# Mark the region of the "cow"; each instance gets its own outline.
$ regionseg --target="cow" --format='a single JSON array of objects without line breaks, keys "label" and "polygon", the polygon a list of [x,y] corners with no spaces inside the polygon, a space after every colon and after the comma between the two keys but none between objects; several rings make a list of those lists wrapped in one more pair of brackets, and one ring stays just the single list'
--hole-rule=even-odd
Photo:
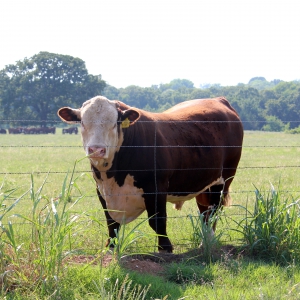
[{"label": "cow", "polygon": [[47,133],[50,133],[55,134],[56,130],[56,127],[46,127],[47,129]]},{"label": "cow", "polygon": [[158,236],[158,252],[173,252],[173,247],[167,235],[166,226],[167,215],[165,203],[170,202],[174,204],[176,209],[180,209],[185,201],[195,198],[200,212],[204,214],[213,213],[217,207],[229,206],[231,202],[229,187],[235,174],[241,156],[243,136],[243,126],[237,113],[224,97],[209,99],[199,99],[182,102],[161,113],[153,113],[129,106],[117,100],[109,100],[101,95],[85,101],[80,109],[65,107],[58,109],[58,116],[65,122],[71,124],[80,122],[83,146],[88,157],[97,187],[97,194],[105,212],[109,235],[108,245],[110,239],[115,237],[120,224],[125,224],[134,220],[146,210],[149,218],[149,224]]},{"label": "cow", "polygon": [[68,134],[66,133],[70,134],[75,133],[73,134],[78,134],[78,128],[76,127],[69,127],[71,128],[62,129],[62,134]]},{"label": "cow", "polygon": [[39,129],[39,133],[43,134],[47,134],[50,133],[55,134],[56,128],[54,127],[40,127]]},{"label": "cow", "polygon": [[39,133],[39,129],[34,127],[26,127],[28,128],[23,128],[22,131],[24,134],[37,134]]},{"label": "cow", "polygon": [[9,135],[10,134],[21,134],[22,132],[22,128],[8,128]]}]

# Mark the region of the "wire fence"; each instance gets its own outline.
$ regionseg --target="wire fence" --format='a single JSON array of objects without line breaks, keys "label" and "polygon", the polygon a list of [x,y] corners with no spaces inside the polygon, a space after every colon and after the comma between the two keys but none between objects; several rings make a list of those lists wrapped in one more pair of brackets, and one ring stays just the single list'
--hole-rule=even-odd
[{"label": "wire fence", "polygon": [[[188,148],[193,149],[202,148],[206,148],[210,149],[215,148],[232,148],[259,149],[263,150],[270,149],[279,149],[283,150],[290,149],[300,149],[300,138],[299,143],[291,145],[246,145],[242,146],[222,145],[203,145],[199,146],[189,145],[156,145],[158,144],[150,145],[122,146],[119,148],[150,148],[154,150],[161,148]],[[240,175],[244,172],[260,169],[261,170],[293,170],[295,173],[300,174],[300,160],[295,161],[290,161],[287,165],[287,163],[280,164],[280,160],[276,165],[268,166],[267,160],[265,165],[259,165],[239,166],[237,169]],[[154,172],[154,173],[166,171],[200,171],[215,170],[220,168],[210,168],[206,167],[192,168],[181,168],[183,169],[173,168],[165,169],[157,167],[155,163],[153,169],[137,169],[117,170],[114,172]],[[7,151],[14,148],[26,148],[31,149],[35,148],[48,149],[54,148],[61,149],[65,148],[76,149],[84,147],[85,146],[63,145],[17,145],[11,144],[7,145],[0,143],[0,149]],[[0,175],[6,176],[11,175],[30,175],[35,173],[38,174],[66,174],[66,171],[48,170],[38,170],[30,171],[26,170],[13,172],[14,171],[6,172],[2,171],[0,166]],[[40,120],[0,120],[0,122],[7,123],[18,122],[43,123],[46,121]],[[254,193],[254,190],[240,190],[236,191],[231,191],[230,194],[247,194]],[[186,220],[187,216],[168,216],[168,223],[174,220]],[[80,174],[84,173],[89,174],[93,173],[90,169],[83,169],[79,170],[75,169],[73,174]],[[189,247],[189,243],[183,243],[179,241],[173,241],[173,244],[178,247]],[[280,191],[284,193],[300,193],[300,190],[291,189],[291,190],[287,189]],[[145,195],[156,195],[165,194],[167,193],[156,190],[150,193],[145,193]],[[220,123],[220,121],[192,121],[192,123],[200,122],[203,123]],[[235,210],[232,216],[241,216],[242,212]],[[106,220],[103,215],[103,218],[99,218],[99,222],[105,224]],[[96,192],[95,195],[86,195],[85,198],[96,198]],[[16,197],[9,197],[5,199],[11,201],[15,201]],[[146,220],[147,218],[136,218],[137,222]],[[61,121],[47,121],[47,123],[61,123]],[[192,194],[195,192],[183,192],[182,195]],[[291,123],[300,123],[300,121],[288,121]],[[31,224],[29,223],[23,222],[18,225]],[[24,199],[30,199],[30,196],[24,196]],[[108,148],[115,148],[115,146],[108,146]],[[127,196],[127,194],[122,194],[123,198]],[[168,191],[169,195],[173,193],[172,191]],[[262,123],[266,121],[254,121]],[[74,195],[75,198],[81,195]],[[149,245],[149,247],[154,247],[153,245]],[[101,211],[101,207],[99,204],[99,208]],[[254,122],[252,121],[244,121],[247,122]],[[182,227],[184,225],[178,225]]]}]

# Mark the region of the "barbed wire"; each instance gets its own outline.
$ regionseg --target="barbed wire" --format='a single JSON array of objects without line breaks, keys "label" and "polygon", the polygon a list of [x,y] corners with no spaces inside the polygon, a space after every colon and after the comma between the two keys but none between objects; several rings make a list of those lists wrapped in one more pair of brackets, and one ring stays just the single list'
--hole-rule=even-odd
[{"label": "barbed wire", "polygon": [[[288,145],[290,146],[282,145],[243,145],[239,146],[217,145],[216,146],[212,145],[190,145],[192,146],[184,145],[165,145],[161,146],[157,145],[135,145],[131,146],[107,146],[107,148],[296,148],[300,147],[300,145]],[[71,146],[67,145],[44,145],[46,146],[40,145],[0,145],[0,148],[83,148],[88,146],[86,145]]]},{"label": "barbed wire", "polygon": [[[189,216],[193,218],[197,218],[200,216],[197,214],[187,212],[185,215],[170,216],[164,217],[155,217],[158,219],[165,219],[170,220],[175,219],[185,219],[189,218]],[[231,217],[234,216],[242,216],[246,215],[244,213],[240,213],[236,211],[234,213],[230,213],[226,212],[224,214]],[[149,219],[149,217],[138,217],[133,220],[138,222],[142,221],[145,221]],[[98,217],[97,219],[97,223],[98,221],[106,223],[106,219],[103,215],[103,217]],[[14,222],[14,224],[20,224],[18,225],[27,224],[33,224],[25,219],[23,222],[17,223]],[[85,215],[91,215],[91,213],[90,212],[86,212],[82,213],[83,212],[77,212],[79,215],[79,213]],[[96,210],[102,212],[104,213],[104,211],[101,206],[100,208]],[[243,210],[239,207],[236,207],[240,210]],[[92,218],[89,222],[93,222]],[[234,207],[234,205],[230,206],[233,207]],[[15,217],[19,217],[18,215]],[[2,223],[3,225],[6,223]],[[197,209],[197,207],[194,208]],[[76,213],[76,211],[73,212]]]},{"label": "barbed wire", "polygon": [[[156,145],[151,146],[147,145],[138,145],[136,146],[121,146],[121,148],[189,148],[265,148],[299,148],[300,145],[291,145],[287,146],[277,145],[253,145],[255,146],[247,145],[240,146],[224,145],[218,145],[214,146],[208,145],[162,145],[164,146]],[[193,168],[179,169],[175,168],[171,169],[162,169],[156,168],[154,169],[114,170],[114,172],[152,172],[175,171],[190,171],[213,170],[218,170],[221,168]],[[64,145],[0,145],[0,148],[78,148],[87,147],[80,145],[76,146]],[[65,171],[49,171],[34,170],[36,171],[18,172],[0,172],[0,175],[20,175],[43,174],[66,174]],[[300,165],[278,165],[274,166],[254,166],[238,167],[237,170],[265,169],[292,168],[300,168]],[[193,123],[198,122],[203,123],[212,122],[214,123],[219,122],[223,123],[228,121],[184,121],[176,120],[176,122],[189,122]],[[30,122],[33,121],[38,123],[46,120],[11,120],[5,119],[0,121],[14,121],[16,122],[21,121],[26,121]],[[82,173],[94,173],[90,170],[76,170],[73,172],[77,174]],[[193,194],[196,192],[186,192],[183,194]],[[61,121],[49,121],[57,123],[64,123]],[[154,121],[156,122],[175,122],[173,121]],[[237,168],[223,168],[223,170],[235,169]],[[117,148],[114,146],[108,146],[108,148]],[[153,121],[139,121],[148,123]],[[264,121],[254,121],[257,122],[266,122]],[[289,121],[292,122],[300,122],[300,121]],[[229,121],[232,122],[240,122],[238,121]],[[152,194],[158,194],[157,193],[150,193]],[[250,191],[244,191],[248,193]],[[254,122],[252,121],[246,121],[249,122]]]},{"label": "barbed wire", "polygon": [[[288,146],[276,145],[255,145],[253,146],[249,145],[239,146],[215,145],[217,146],[204,145],[198,146],[176,145],[158,146],[160,145],[146,146],[140,145],[142,146],[121,146],[121,148],[151,148],[155,149],[160,148],[261,148],[265,149],[270,148],[299,148],[300,145],[292,145]],[[162,169],[154,168],[156,169],[126,170],[114,170],[114,172],[151,172],[174,171],[189,171],[212,170],[217,170],[221,168],[207,168],[167,169]],[[43,149],[48,148],[81,148],[86,146],[78,145],[79,146],[64,145],[0,145],[0,148],[39,148]],[[282,169],[291,168],[299,169],[300,165],[295,165],[258,166],[253,166],[238,167],[237,170],[241,171],[257,169],[266,169],[266,170],[282,168]],[[37,171],[17,172],[0,172],[0,175],[20,175],[43,174],[66,174],[66,171],[43,171],[35,170]],[[29,122],[37,124],[42,123],[66,124],[59,120],[16,120],[2,119],[0,122],[6,123]],[[212,121],[208,120],[198,121],[186,121],[175,120],[171,121],[156,121],[154,122],[169,123],[175,122],[180,123],[238,123],[241,121]],[[166,194],[181,195],[196,194],[199,192],[163,192],[155,191],[153,192],[143,193],[143,195],[161,195]],[[190,216],[196,218],[200,216],[187,214],[183,216],[168,216],[167,220],[177,219],[181,220],[186,219]],[[254,190],[241,190],[239,191],[230,191],[231,194],[254,194]],[[242,120],[243,123],[272,123],[272,121],[266,121],[251,120],[244,121]],[[78,174],[83,173],[93,174],[92,170],[75,170],[74,173]],[[188,247],[191,243],[173,243],[173,245],[179,247]],[[281,190],[280,193],[300,193],[298,190]],[[235,213],[230,214],[230,217],[239,216],[244,216],[244,214],[235,212]],[[106,218],[99,217],[97,221],[106,224]],[[97,198],[96,192],[95,195],[85,195],[84,198]],[[17,225],[32,224],[29,222],[22,222],[20,223],[13,223]],[[300,123],[300,121],[283,121],[283,123]],[[14,201],[18,198],[10,197],[5,199],[8,201]],[[149,219],[146,217],[144,218],[140,217],[135,220],[142,221]],[[72,198],[76,198],[83,197],[83,195],[71,195]],[[83,251],[97,251],[100,249],[83,249]],[[154,244],[145,246],[155,248],[158,246]],[[130,195],[136,195],[132,193],[133,194],[122,194],[122,198]],[[149,123],[153,123],[153,121],[143,121],[139,120],[139,122]],[[30,196],[26,197],[25,196],[21,199],[27,200],[31,199]],[[97,210],[101,211],[103,210],[100,206]],[[234,168],[223,168],[223,170],[228,169],[236,169]],[[110,148],[115,148],[115,146],[107,146]],[[114,194],[106,195],[107,196],[114,196]],[[3,223],[3,225],[7,225],[8,224]]]},{"label": "barbed wire", "polygon": [[[106,224],[106,217],[97,217],[97,221],[90,219],[86,221],[82,219],[79,223],[83,226],[88,222],[89,226],[88,225],[89,231],[93,228],[98,232],[100,227],[101,236],[100,234],[101,239],[100,243],[105,244],[106,240],[109,238],[107,232],[107,227],[98,224]],[[240,210],[234,212],[226,210],[222,215],[220,220],[223,226],[218,226],[218,230],[225,231],[229,233],[232,229],[228,222],[233,218],[244,218],[245,214],[240,207],[236,207]],[[176,219],[176,223],[181,222],[182,225],[185,220],[190,224],[190,230],[192,230],[192,224],[191,219],[199,220],[199,214],[195,213],[188,213],[182,215],[163,217],[157,217],[163,219],[167,219],[168,223],[168,229]],[[179,247],[178,251],[183,250],[182,248],[186,248],[195,247],[195,244],[188,238],[176,237],[178,236],[171,234],[168,235],[172,242],[173,247]],[[141,249],[147,249],[147,253],[152,251],[148,249],[153,249],[154,253],[157,249],[158,246],[155,235],[152,240],[148,238],[146,244],[142,244],[138,243],[132,246],[138,248],[141,253]],[[238,236],[231,236],[227,234],[222,234],[221,240],[223,244],[236,243],[242,242]],[[72,254],[73,252],[76,256],[76,252],[90,252],[99,253],[99,248],[83,247],[73,248],[72,244]],[[139,217],[134,220],[141,224],[144,223],[143,226],[148,228],[148,222],[143,222],[148,220],[148,217]],[[20,226],[32,226],[32,222],[25,220],[22,222],[18,222],[14,221],[13,225]],[[7,222],[3,222],[2,225],[4,227],[10,224]]]},{"label": "barbed wire", "polygon": [[[300,168],[300,165],[277,165],[275,166],[252,166],[233,168],[222,168],[222,170],[230,170],[234,169],[238,170],[259,169],[268,169],[289,168]],[[41,174],[66,174],[66,171],[41,171],[35,170],[37,171],[25,172],[9,172],[11,171],[4,172],[0,172],[0,175],[20,175]],[[159,168],[155,171],[190,171],[211,170],[218,170],[221,168],[188,168],[184,169],[180,168],[180,169],[176,168],[160,169]],[[154,172],[155,170],[153,169],[128,169],[124,170],[115,170],[112,172]],[[91,170],[74,170],[73,174],[74,173],[78,174],[81,173],[93,173],[93,171]],[[107,171],[109,172],[107,173],[111,172],[113,171]]]},{"label": "barbed wire", "polygon": [[[98,197],[96,193],[93,194],[95,195],[71,195],[71,199],[87,198],[89,199],[94,198],[98,201]],[[242,191],[230,191],[230,194],[236,194],[234,195],[243,194],[253,194],[254,198],[255,196],[255,191],[253,190],[246,190]],[[280,190],[280,193],[285,194],[291,194],[291,193],[300,195],[300,190]],[[15,201],[20,198],[16,197],[11,197],[13,196],[5,198],[5,201],[9,201],[11,202]],[[23,196],[21,200],[26,201],[32,200],[30,196]],[[200,194],[220,194],[217,192],[203,192]],[[122,196],[137,196],[137,194],[122,194]],[[154,192],[152,193],[144,193],[144,195],[155,194]],[[99,210],[102,210],[101,206],[99,206]],[[269,190],[264,191],[269,193]],[[172,205],[174,203],[168,202]],[[162,193],[155,193],[158,194],[164,194]],[[191,200],[184,200],[187,201],[193,201]],[[170,217],[172,218],[176,218],[176,216],[174,217]],[[111,196],[115,196],[113,195],[108,195]],[[59,198],[59,196],[56,197]],[[235,205],[230,205],[233,206]]]},{"label": "barbed wire", "polygon": [[[175,123],[173,122],[180,123],[240,123],[240,121],[220,120],[179,120],[176,119],[172,120],[138,120],[139,123]],[[41,120],[19,119],[0,119],[0,122],[16,123],[19,122],[41,123],[57,123],[64,124],[65,126],[66,123],[60,120]],[[275,123],[279,121],[273,120],[241,120],[242,123]],[[88,123],[100,124],[107,123],[116,123],[113,121],[89,121]],[[286,121],[280,120],[284,123],[300,123],[300,120],[294,121],[296,120],[290,120]],[[80,124],[82,122],[80,121],[72,121],[72,123],[76,124]]]}]

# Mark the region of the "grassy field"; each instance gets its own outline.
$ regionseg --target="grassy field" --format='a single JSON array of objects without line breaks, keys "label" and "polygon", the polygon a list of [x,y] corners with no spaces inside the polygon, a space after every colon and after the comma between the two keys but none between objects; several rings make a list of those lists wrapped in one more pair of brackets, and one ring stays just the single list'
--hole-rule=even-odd
[{"label": "grassy field", "polygon": [[[73,185],[71,206],[80,195],[86,195],[70,210],[81,215],[73,242],[70,247],[81,250],[84,254],[95,254],[101,250],[107,237],[104,216],[96,195],[94,182],[90,175],[89,164],[84,155],[80,135],[62,135],[60,129],[56,135],[0,135],[0,177],[1,193],[18,188],[3,204],[7,207],[18,197],[30,189],[31,183],[31,174],[33,174],[34,189],[37,193],[42,185],[39,206],[40,212],[51,199],[57,199],[62,192],[64,179],[69,171],[69,180],[76,161],[80,161],[76,164],[75,172],[72,179]],[[175,264],[166,277],[169,281],[162,284],[160,279],[130,275],[133,282],[145,286],[148,279],[157,291],[151,291],[151,297],[159,298],[169,294],[169,299],[178,299],[186,296],[190,299],[198,299],[199,294],[208,299],[281,299],[285,297],[298,300],[299,293],[300,271],[293,265],[284,268],[259,261],[251,261],[239,259],[233,261],[227,257],[213,265],[191,266]],[[238,171],[231,187],[234,206],[225,210],[225,214],[229,216],[226,222],[219,222],[217,231],[224,233],[224,243],[239,245],[239,235],[231,230],[236,224],[230,219],[236,220],[243,218],[243,211],[238,205],[253,208],[255,200],[255,186],[264,193],[268,193],[271,183],[285,195],[293,199],[299,198],[300,192],[299,182],[300,154],[300,136],[282,133],[254,132],[245,132],[243,152]],[[173,210],[172,206],[168,205],[168,234],[175,247],[175,253],[183,253],[191,249],[190,239],[192,232],[192,224],[187,216],[198,214],[194,200],[185,203],[181,212]],[[82,289],[74,299],[101,299],[97,290],[103,288],[101,284],[91,287],[86,281],[88,275],[96,281],[108,276],[112,279],[124,280],[126,273],[121,269],[115,270],[115,274],[108,274],[111,270],[104,271],[97,269],[79,271],[75,268],[68,270],[68,275],[63,283],[67,289],[70,278]],[[21,214],[31,217],[33,203],[30,193],[27,193],[2,221],[5,225],[9,221],[14,223],[16,239],[24,242],[30,238],[29,225],[14,215]],[[130,251],[156,251],[155,237],[148,237],[139,241]],[[146,217],[144,213],[140,219],[125,227],[129,231]],[[152,232],[146,222],[138,228],[146,234]],[[194,269],[190,278],[184,276],[189,273],[185,268]],[[92,297],[86,297],[92,289]],[[183,274],[180,278],[178,269]],[[274,292],[277,288],[281,291]]]},{"label": "grassy field", "polygon": [[[46,183],[43,187],[43,193],[48,199],[59,197],[63,181],[67,173],[72,172],[76,160],[81,160],[76,165],[73,179],[79,177],[73,190],[73,198],[75,199],[82,194],[87,196],[76,206],[77,210],[87,212],[96,216],[104,223],[103,214],[96,195],[94,181],[91,177],[89,163],[85,156],[82,146],[80,135],[62,135],[60,129],[56,135],[0,135],[0,181],[4,184],[3,191],[18,187],[18,191],[14,192],[15,197],[27,191],[31,183],[30,178],[32,173],[36,191],[42,184],[46,178]],[[300,195],[299,179],[300,157],[300,136],[282,133],[264,132],[245,132],[242,156],[236,176],[231,187],[231,191],[234,205],[251,206],[255,201],[254,186],[263,191],[268,191],[271,183],[277,188],[295,197]],[[184,246],[190,230],[190,221],[185,217],[189,214],[198,214],[194,200],[185,203],[181,211],[175,211],[172,205],[168,205],[168,231],[172,241],[177,247],[178,251],[186,250]],[[14,213],[21,211],[30,213],[32,204],[28,193],[22,200],[22,204],[15,208]],[[226,210],[229,215],[239,215],[239,208],[234,206]],[[99,236],[95,239],[95,243],[91,248],[98,247],[100,241]],[[151,232],[146,223],[145,226],[146,232]],[[140,218],[146,218],[145,212]],[[178,232],[177,228],[186,228]]]}]

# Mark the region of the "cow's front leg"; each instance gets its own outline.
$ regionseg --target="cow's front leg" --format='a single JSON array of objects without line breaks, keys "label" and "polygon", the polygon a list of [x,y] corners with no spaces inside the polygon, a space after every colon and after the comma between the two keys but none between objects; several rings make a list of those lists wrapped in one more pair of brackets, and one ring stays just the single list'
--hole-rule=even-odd
[{"label": "cow's front leg", "polygon": [[166,199],[166,195],[158,195],[154,196],[149,194],[144,195],[146,208],[148,215],[149,220],[149,224],[154,231],[158,234],[158,252],[165,252],[172,253],[173,249],[172,245],[167,235],[166,227],[167,225]]},{"label": "cow's front leg", "polygon": [[98,197],[102,206],[103,207],[107,223],[109,235],[109,239],[107,241],[105,245],[107,248],[110,244],[110,247],[113,247],[113,244],[111,244],[111,239],[115,238],[116,236],[116,231],[118,231],[120,227],[120,225],[119,223],[114,221],[110,216],[107,210],[106,202],[99,192],[98,187],[97,190]]}]

